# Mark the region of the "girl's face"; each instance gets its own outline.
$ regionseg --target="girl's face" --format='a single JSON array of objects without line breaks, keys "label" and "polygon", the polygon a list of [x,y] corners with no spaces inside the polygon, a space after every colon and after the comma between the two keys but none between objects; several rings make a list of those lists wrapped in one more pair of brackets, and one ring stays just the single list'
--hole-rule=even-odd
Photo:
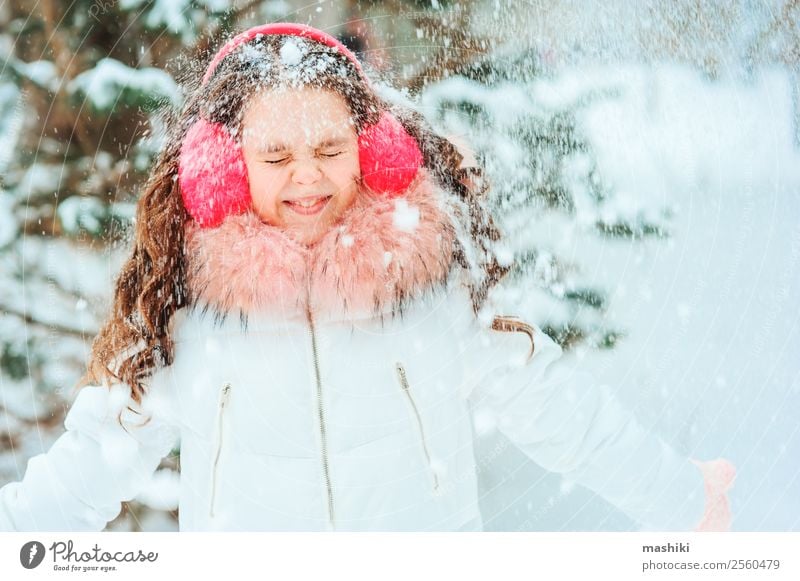
[{"label": "girl's face", "polygon": [[354,202],[360,177],[357,135],[345,100],[333,92],[312,88],[273,90],[255,94],[245,109],[242,128],[242,147],[248,174],[253,209],[263,222],[282,228],[298,242],[308,245],[317,242]]}]

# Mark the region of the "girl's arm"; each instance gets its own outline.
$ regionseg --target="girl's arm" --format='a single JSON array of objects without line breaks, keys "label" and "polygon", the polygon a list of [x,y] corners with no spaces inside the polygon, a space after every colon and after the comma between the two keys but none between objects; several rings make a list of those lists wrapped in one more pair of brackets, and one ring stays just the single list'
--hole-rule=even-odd
[{"label": "girl's arm", "polygon": [[[117,385],[112,387],[88,386],[81,389],[65,420],[66,431],[49,450],[30,459],[23,480],[0,487],[0,531],[100,531],[121,512],[121,502],[134,498],[147,483],[163,457],[171,451],[177,442],[179,430],[154,414],[147,422],[149,402],[146,397],[140,406],[131,399],[127,386]],[[120,411],[123,427],[118,420]]]},{"label": "girl's arm", "polygon": [[599,385],[589,373],[579,371],[561,361],[562,349],[535,325],[528,325],[520,321],[497,318],[491,331],[484,331],[480,356],[473,360],[483,362],[473,376],[482,378],[469,393],[476,414],[486,414],[483,420],[496,422],[497,428],[539,465],[593,490],[641,523],[660,530],[726,530],[730,525],[730,514],[726,494],[735,474],[733,466],[724,459],[700,464],[681,455],[638,423],[634,416],[622,407],[605,386]]}]

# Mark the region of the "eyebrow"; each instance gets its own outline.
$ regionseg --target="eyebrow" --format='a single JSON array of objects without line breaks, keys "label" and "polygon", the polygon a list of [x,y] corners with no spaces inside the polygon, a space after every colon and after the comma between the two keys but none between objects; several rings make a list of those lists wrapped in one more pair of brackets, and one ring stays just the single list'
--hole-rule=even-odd
[{"label": "eyebrow", "polygon": [[[258,152],[263,154],[276,153],[281,153],[290,149],[289,146],[282,143],[274,143],[258,148]],[[333,138],[328,138],[318,143],[314,149],[318,149],[343,145],[346,143],[346,139],[342,137],[331,137]]]}]

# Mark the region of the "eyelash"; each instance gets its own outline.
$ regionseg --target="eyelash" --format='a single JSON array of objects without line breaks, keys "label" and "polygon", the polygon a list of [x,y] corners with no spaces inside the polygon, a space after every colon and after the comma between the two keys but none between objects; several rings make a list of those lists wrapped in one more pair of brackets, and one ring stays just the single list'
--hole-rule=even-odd
[{"label": "eyelash", "polygon": [[[281,164],[287,161],[289,157],[278,160],[264,160],[264,163],[275,165]],[[333,158],[338,156],[345,152],[344,150],[335,153],[329,154],[318,154],[323,157],[328,158]]]}]

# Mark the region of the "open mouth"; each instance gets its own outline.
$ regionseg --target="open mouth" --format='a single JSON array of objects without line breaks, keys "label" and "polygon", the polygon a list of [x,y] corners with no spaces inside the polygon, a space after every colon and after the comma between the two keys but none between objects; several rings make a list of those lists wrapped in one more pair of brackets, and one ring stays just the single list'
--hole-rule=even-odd
[{"label": "open mouth", "polygon": [[286,200],[282,202],[285,205],[294,212],[301,215],[313,215],[321,212],[325,208],[332,197],[333,196],[322,196],[314,198],[309,198],[302,200]]}]

